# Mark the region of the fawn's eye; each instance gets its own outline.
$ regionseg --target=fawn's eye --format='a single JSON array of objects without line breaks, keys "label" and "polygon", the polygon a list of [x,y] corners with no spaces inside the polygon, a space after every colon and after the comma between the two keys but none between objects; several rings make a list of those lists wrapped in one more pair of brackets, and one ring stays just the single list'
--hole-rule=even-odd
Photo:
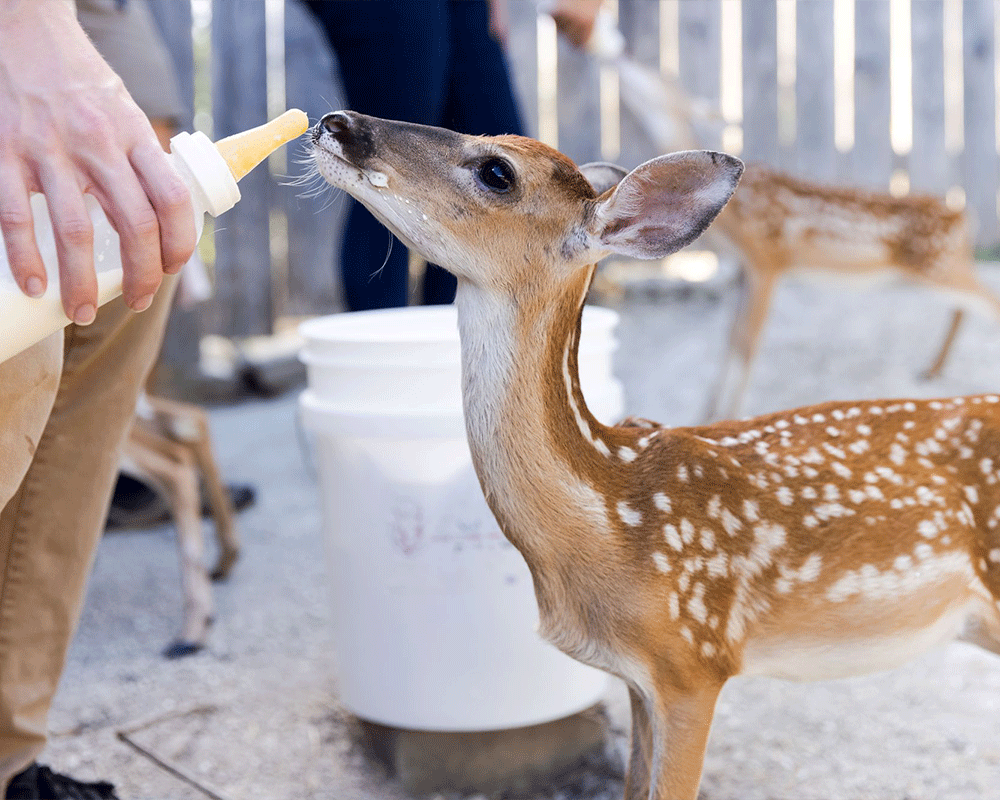
[{"label": "fawn's eye", "polygon": [[497,158],[489,158],[479,166],[477,173],[479,179],[487,188],[496,193],[503,194],[512,190],[515,182],[514,172],[511,166],[504,160]]}]

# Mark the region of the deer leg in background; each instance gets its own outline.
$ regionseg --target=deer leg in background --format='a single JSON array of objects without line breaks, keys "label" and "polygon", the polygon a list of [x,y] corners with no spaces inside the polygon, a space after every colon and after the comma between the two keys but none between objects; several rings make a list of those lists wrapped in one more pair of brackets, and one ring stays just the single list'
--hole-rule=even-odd
[{"label": "deer leg in background", "polygon": [[205,645],[208,631],[214,612],[214,607],[210,583],[203,563],[204,547],[200,509],[199,481],[195,461],[185,447],[135,425],[127,446],[127,452],[139,468],[146,471],[163,484],[169,499],[179,542],[182,591],[184,600],[183,624],[179,638],[164,652],[169,657],[176,657],[195,652]]},{"label": "deer leg in background", "polygon": [[939,377],[944,367],[964,318],[964,311],[972,309],[981,309],[983,313],[1000,323],[1000,298],[980,281],[974,270],[973,261],[958,268],[948,270],[942,279],[921,282],[929,285],[933,288],[941,289],[962,295],[965,301],[964,306],[955,310],[950,325],[938,354],[929,367],[920,374],[922,378],[929,380]]},{"label": "deer leg in background", "polygon": [[201,426],[203,435],[198,441],[192,444],[198,465],[205,484],[214,519],[219,548],[218,561],[210,574],[213,580],[223,580],[227,578],[240,553],[241,543],[238,530],[235,523],[235,513],[231,497],[224,484],[215,459],[208,430],[207,421],[202,414]]},{"label": "deer leg in background", "polygon": [[197,405],[147,395],[146,400],[155,413],[160,429],[173,439],[182,442],[193,452],[201,477],[204,483],[215,526],[220,551],[217,563],[211,574],[212,580],[221,580],[227,577],[241,550],[241,543],[235,520],[235,511],[231,495],[224,484],[213,452],[209,422],[206,412]]},{"label": "deer leg in background", "polygon": [[762,331],[769,310],[777,280],[776,274],[748,269],[744,266],[740,272],[740,292],[733,324],[722,366],[706,417],[706,421],[735,418],[739,413],[759,346]]},{"label": "deer leg in background", "polygon": [[650,800],[696,800],[712,720],[717,699],[723,683],[708,682],[688,691],[680,691],[671,687],[661,691],[651,704],[653,741]]},{"label": "deer leg in background", "polygon": [[940,377],[958,332],[964,319],[964,310],[956,309],[953,313],[949,327],[937,355],[931,364],[919,376],[924,380],[933,380]]}]

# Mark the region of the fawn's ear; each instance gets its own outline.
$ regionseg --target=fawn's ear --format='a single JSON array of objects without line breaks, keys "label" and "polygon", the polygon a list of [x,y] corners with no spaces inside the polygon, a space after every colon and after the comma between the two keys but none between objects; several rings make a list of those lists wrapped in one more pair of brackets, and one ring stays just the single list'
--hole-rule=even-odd
[{"label": "fawn's ear", "polygon": [[743,170],[743,162],[729,155],[707,151],[684,151],[656,158],[641,165],[624,177],[613,190],[607,191],[594,202],[593,215],[587,226],[594,250],[605,253],[614,252],[629,257],[647,259],[661,258],[680,249],[698,237],[722,209],[735,190]]},{"label": "fawn's ear", "polygon": [[626,169],[617,165],[606,162],[592,162],[580,166],[579,170],[591,185],[598,196],[617,185],[628,173]]}]

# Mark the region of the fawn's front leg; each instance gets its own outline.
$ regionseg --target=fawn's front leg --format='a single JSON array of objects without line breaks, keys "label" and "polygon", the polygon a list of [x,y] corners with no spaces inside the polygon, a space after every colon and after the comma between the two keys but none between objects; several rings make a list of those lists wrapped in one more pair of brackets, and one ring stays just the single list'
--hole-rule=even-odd
[{"label": "fawn's front leg", "polygon": [[705,753],[716,703],[723,683],[707,683],[695,688],[682,691],[670,687],[659,690],[659,695],[649,706],[650,719],[653,742],[649,800],[697,800]]},{"label": "fawn's front leg", "polygon": [[649,793],[650,772],[652,753],[652,735],[649,717],[644,699],[636,689],[630,686],[629,691],[631,710],[630,754],[625,783],[625,800],[647,800]]}]

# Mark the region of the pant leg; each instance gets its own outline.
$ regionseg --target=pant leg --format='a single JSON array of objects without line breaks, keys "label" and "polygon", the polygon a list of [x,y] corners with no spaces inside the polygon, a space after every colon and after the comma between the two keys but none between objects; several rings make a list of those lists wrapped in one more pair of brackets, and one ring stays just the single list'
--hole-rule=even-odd
[{"label": "pant leg", "polygon": [[[433,124],[462,133],[473,135],[524,134],[503,47],[490,35],[488,5],[486,0],[448,0],[449,40],[449,56],[446,97],[441,118]],[[428,265],[423,284],[423,304],[447,304],[453,302],[456,289],[456,278],[437,265]]]},{"label": "pant leg", "polygon": [[[307,3],[322,26],[336,54],[350,109],[372,116],[429,125],[439,125],[446,95],[449,40],[448,31],[448,4],[443,0],[340,0],[336,2],[314,1]],[[340,260],[349,310],[403,306],[408,304],[408,257],[406,248],[396,241],[387,256],[390,234],[363,206],[352,200]]]},{"label": "pant leg", "polygon": [[133,416],[137,398],[158,351],[177,279],[167,276],[150,309],[138,315],[131,312],[120,298],[102,307],[93,326],[66,328],[62,374],[48,419],[21,484],[0,512],[0,787],[35,758],[45,744],[48,713],[81,612],[88,578],[117,471],[120,451]]}]

